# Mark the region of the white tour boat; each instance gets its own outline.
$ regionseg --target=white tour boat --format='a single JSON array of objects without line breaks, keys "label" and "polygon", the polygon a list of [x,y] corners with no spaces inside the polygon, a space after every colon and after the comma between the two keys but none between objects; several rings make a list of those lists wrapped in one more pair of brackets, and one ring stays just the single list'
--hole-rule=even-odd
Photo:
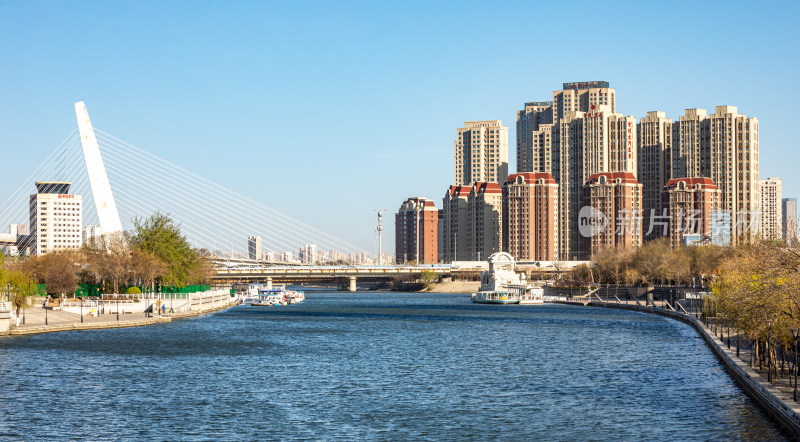
[{"label": "white tour boat", "polygon": [[528,285],[524,273],[519,274],[515,273],[515,261],[510,254],[503,252],[493,254],[489,258],[489,271],[481,271],[481,284],[480,291],[473,294],[471,299],[473,303],[494,304],[543,304],[543,287]]},{"label": "white tour boat", "polygon": [[285,285],[266,288],[266,285],[251,285],[245,298],[252,306],[276,306],[294,304],[300,303],[305,299],[304,292],[293,290],[288,290]]}]

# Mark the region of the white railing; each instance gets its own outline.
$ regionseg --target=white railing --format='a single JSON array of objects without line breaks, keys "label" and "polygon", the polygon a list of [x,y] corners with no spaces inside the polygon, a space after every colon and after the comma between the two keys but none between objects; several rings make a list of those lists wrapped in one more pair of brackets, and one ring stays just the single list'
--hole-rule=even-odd
[{"label": "white railing", "polygon": [[12,310],[12,303],[10,302],[0,302],[0,312],[11,312]]}]

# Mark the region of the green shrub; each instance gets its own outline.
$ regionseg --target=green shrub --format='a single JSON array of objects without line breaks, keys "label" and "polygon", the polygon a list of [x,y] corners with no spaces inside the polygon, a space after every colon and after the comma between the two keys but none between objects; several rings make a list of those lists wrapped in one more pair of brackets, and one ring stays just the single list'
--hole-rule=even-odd
[{"label": "green shrub", "polygon": [[141,294],[141,290],[137,287],[130,287],[126,290],[126,294]]}]

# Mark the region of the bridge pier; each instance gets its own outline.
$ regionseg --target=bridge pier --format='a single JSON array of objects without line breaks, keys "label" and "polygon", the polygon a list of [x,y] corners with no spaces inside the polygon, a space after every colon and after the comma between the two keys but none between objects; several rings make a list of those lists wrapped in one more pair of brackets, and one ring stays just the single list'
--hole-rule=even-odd
[{"label": "bridge pier", "polygon": [[356,283],[356,277],[354,276],[350,276],[349,279],[349,291],[352,292],[356,292],[357,288]]},{"label": "bridge pier", "polygon": [[273,282],[272,277],[267,277],[266,280],[266,289],[268,290],[272,290],[273,286]]}]

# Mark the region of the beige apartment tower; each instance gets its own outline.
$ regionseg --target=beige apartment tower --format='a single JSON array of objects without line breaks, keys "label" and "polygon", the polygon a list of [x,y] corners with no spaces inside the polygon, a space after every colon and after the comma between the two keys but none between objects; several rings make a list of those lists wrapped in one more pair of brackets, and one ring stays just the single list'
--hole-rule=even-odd
[{"label": "beige apartment tower", "polygon": [[758,239],[761,226],[760,219],[759,146],[759,128],[758,119],[739,114],[735,106],[716,106],[715,113],[708,116],[704,109],[687,109],[684,114],[673,126],[673,140],[671,156],[672,178],[691,177],[710,177],[720,192],[720,211],[730,214],[731,244]]},{"label": "beige apartment tower", "polygon": [[[736,106],[718,106],[710,117],[705,109],[686,109],[684,115],[674,122],[666,118],[663,112],[649,112],[638,125],[639,139],[638,178],[643,187],[643,214],[645,226],[654,220],[650,216],[663,217],[668,211],[663,193],[667,181],[674,178],[710,178],[719,192],[719,209],[726,214],[724,220],[730,219],[731,240],[734,245],[742,239],[753,240],[760,237],[761,219],[759,215],[761,203],[759,179],[758,120],[737,113]],[[655,237],[646,235],[646,240]]]},{"label": "beige apartment tower", "polygon": [[592,175],[606,172],[637,173],[637,124],[634,116],[625,116],[615,112],[616,101],[615,92],[605,81],[563,83],[563,90],[553,91],[552,112],[552,123],[541,115],[546,115],[549,102],[526,103],[525,110],[517,112],[518,127],[517,140],[518,150],[518,172],[550,173],[558,185],[559,194],[558,209],[558,256],[564,260],[576,259],[585,254],[582,249],[585,243],[578,234],[577,223],[582,201],[582,187]]},{"label": "beige apartment tower", "polygon": [[771,177],[769,178],[760,180],[761,216],[761,231],[763,239],[775,240],[779,240],[783,239],[782,188],[782,180],[779,178]]},{"label": "beige apartment tower", "polygon": [[441,217],[439,221],[439,263],[450,263],[454,261],[463,261],[468,260],[468,234],[467,221],[469,213],[469,198],[472,186],[449,186],[442,201]]},{"label": "beige apartment tower", "polygon": [[664,112],[652,111],[641,119],[637,127],[638,137],[638,150],[637,179],[642,186],[643,225],[645,230],[644,240],[654,239],[657,235],[652,231],[648,236],[649,226],[664,216],[666,208],[662,205],[662,194],[667,183],[672,176],[670,157],[672,150],[673,121],[667,118]]},{"label": "beige apartment tower", "polygon": [[492,182],[499,183],[503,182],[508,174],[508,128],[502,125],[501,120],[488,120],[466,122],[463,128],[457,129],[457,137],[454,143],[455,175],[455,185],[462,185],[471,186],[477,182]]},{"label": "beige apartment tower", "polygon": [[[517,111],[517,119],[516,123],[517,133],[517,172],[527,172],[535,170],[544,170],[547,157],[542,155],[543,149],[539,147],[548,144],[548,139],[543,135],[551,132],[540,130],[546,126],[550,128],[553,122],[553,102],[548,100],[543,102],[533,102],[525,103],[523,110]],[[534,141],[534,137],[541,138]],[[537,146],[535,150],[533,145]]]},{"label": "beige apartment tower", "polygon": [[502,241],[502,190],[498,183],[487,183],[479,182],[472,186],[468,198],[468,208],[467,231],[468,235],[467,254],[469,260],[479,261],[485,260],[494,253],[501,251]]}]

